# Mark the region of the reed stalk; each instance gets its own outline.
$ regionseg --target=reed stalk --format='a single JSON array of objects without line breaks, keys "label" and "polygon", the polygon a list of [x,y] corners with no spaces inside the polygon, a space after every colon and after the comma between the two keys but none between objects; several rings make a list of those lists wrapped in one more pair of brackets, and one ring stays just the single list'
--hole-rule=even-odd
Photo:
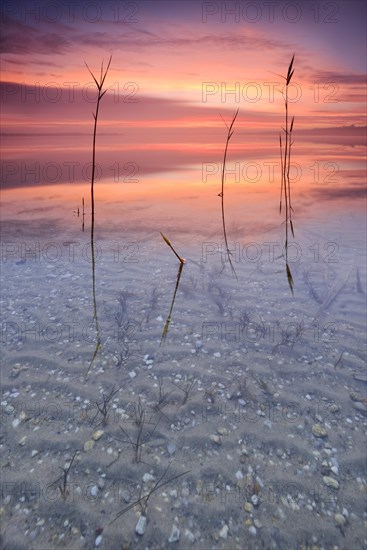
[{"label": "reed stalk", "polygon": [[283,199],[284,195],[285,211],[285,250],[286,272],[288,283],[293,295],[294,293],[294,283],[288,260],[288,254],[289,232],[294,237],[294,228],[292,218],[291,187],[290,177],[291,155],[291,149],[293,144],[292,135],[294,120],[294,115],[290,122],[289,107],[289,87],[294,71],[293,66],[295,54],[293,55],[287,71],[287,75],[282,77],[286,82],[285,89],[282,93],[285,105],[285,127],[282,127],[285,135],[284,142],[284,147],[281,133],[279,136],[279,140],[281,164],[281,180],[280,201],[279,212],[282,213]]},{"label": "reed stalk", "polygon": [[229,142],[234,132],[233,127],[239,111],[239,108],[238,108],[232,118],[232,120],[229,126],[227,125],[226,121],[223,120],[228,130],[227,134],[225,147],[224,152],[222,169],[221,178],[221,193],[217,196],[221,197],[221,203],[222,221],[226,252],[227,257],[233,274],[238,281],[238,278],[231,259],[232,252],[229,249],[227,237],[225,217],[224,200],[225,169]]},{"label": "reed stalk", "polygon": [[[99,80],[93,74],[86,62],[84,62],[96,85],[98,93],[95,113],[92,113],[94,120],[92,148],[92,164],[91,187],[91,233],[90,237],[92,260],[92,283],[93,305],[93,318],[95,322],[97,339],[94,352],[88,368],[87,375],[91,368],[98,353],[102,345],[101,341],[96,298],[95,262],[94,233],[95,220],[94,193],[95,174],[96,162],[96,139],[98,118],[100,103],[107,90],[103,90],[103,86],[112,60],[112,56],[111,54],[106,69],[104,70],[102,61]],[[84,226],[84,217],[83,219],[83,228]],[[83,208],[84,206],[84,198],[83,200]]]}]

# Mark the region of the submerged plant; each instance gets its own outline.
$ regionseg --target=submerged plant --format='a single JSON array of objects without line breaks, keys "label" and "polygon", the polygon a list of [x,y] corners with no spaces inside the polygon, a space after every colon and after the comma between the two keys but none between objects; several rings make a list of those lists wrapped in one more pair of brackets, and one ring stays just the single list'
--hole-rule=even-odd
[{"label": "submerged plant", "polygon": [[222,222],[223,226],[223,231],[225,243],[226,253],[232,272],[236,279],[238,280],[238,278],[231,259],[232,252],[229,250],[226,229],[225,217],[224,204],[224,191],[225,173],[225,169],[229,142],[234,132],[233,127],[239,111],[239,108],[235,113],[229,126],[227,124],[223,119],[228,131],[226,141],[224,152],[223,163],[221,177],[221,191],[218,195],[221,199]]},{"label": "submerged plant", "polygon": [[49,485],[49,487],[59,483],[60,479],[62,484],[57,485],[63,500],[67,499],[69,495],[69,488],[68,483],[69,477],[69,473],[76,457],[79,452],[80,451],[76,450],[73,455],[69,462],[66,466],[58,468],[62,471],[62,475]]},{"label": "submerged plant", "polygon": [[124,514],[130,510],[138,505],[140,507],[141,513],[140,517],[145,519],[144,523],[146,523],[146,518],[148,501],[154,493],[163,487],[169,484],[183,476],[191,472],[191,470],[186,471],[175,475],[166,480],[165,478],[172,463],[171,461],[161,475],[154,484],[153,487],[143,494],[143,485],[141,485],[139,494],[138,498],[118,513],[116,517],[108,523],[110,525],[113,523]]},{"label": "submerged plant", "polygon": [[286,271],[288,283],[293,295],[294,283],[288,260],[288,251],[289,231],[294,235],[294,228],[292,220],[292,214],[293,210],[291,202],[290,166],[291,164],[291,150],[293,143],[292,138],[292,134],[294,122],[294,115],[290,122],[288,99],[289,85],[294,73],[293,64],[295,55],[293,55],[286,76],[282,76],[286,82],[285,89],[282,93],[285,104],[285,127],[282,128],[285,135],[283,145],[282,134],[279,135],[280,154],[281,162],[281,180],[280,201],[279,212],[282,213],[283,199],[284,195],[285,209],[285,249]]},{"label": "submerged plant", "polygon": [[[95,214],[94,203],[94,189],[96,160],[96,144],[97,126],[100,102],[107,90],[107,89],[103,91],[103,87],[112,59],[112,55],[111,55],[105,71],[103,68],[103,63],[102,61],[100,72],[100,77],[98,81],[85,61],[85,64],[93,79],[97,87],[98,93],[95,113],[93,113],[94,122],[92,151],[92,164],[91,187],[91,234],[90,238],[91,244],[92,266],[92,281],[93,303],[93,318],[95,322],[97,339],[95,349],[89,365],[87,375],[91,368],[98,353],[102,345],[98,318],[96,296],[95,267],[94,229],[94,219]],[[84,215],[83,217],[83,229],[84,227]],[[84,198],[83,200],[83,209],[84,207]]]},{"label": "submerged plant", "polygon": [[178,259],[180,263],[178,270],[175,288],[170,308],[165,324],[162,335],[160,345],[162,346],[164,343],[168,332],[170,321],[171,323],[171,317],[174,305],[179,284],[184,264],[185,264],[186,260],[179,255],[174,248],[169,240],[161,233],[162,238],[171,249]]}]

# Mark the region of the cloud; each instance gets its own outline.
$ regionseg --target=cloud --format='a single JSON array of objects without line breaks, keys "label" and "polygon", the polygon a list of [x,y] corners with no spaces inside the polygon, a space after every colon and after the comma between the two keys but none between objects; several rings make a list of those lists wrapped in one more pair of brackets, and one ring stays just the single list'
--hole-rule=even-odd
[{"label": "cloud", "polygon": [[24,55],[38,54],[47,55],[54,54],[61,55],[65,53],[70,49],[71,45],[70,41],[63,34],[55,32],[45,32],[41,30],[37,30],[31,26],[15,20],[4,14],[2,15],[2,26],[3,30],[0,45],[0,50],[2,53]]},{"label": "cloud", "polygon": [[349,199],[359,200],[362,199],[366,199],[366,190],[363,186],[359,187],[353,186],[348,186],[344,187],[336,187],[320,188],[310,191],[310,194],[317,198],[319,200],[324,200]]},{"label": "cloud", "polygon": [[309,75],[309,79],[315,82],[319,82],[341,84],[359,85],[366,86],[366,77],[364,74],[360,74],[331,71],[319,71]]}]

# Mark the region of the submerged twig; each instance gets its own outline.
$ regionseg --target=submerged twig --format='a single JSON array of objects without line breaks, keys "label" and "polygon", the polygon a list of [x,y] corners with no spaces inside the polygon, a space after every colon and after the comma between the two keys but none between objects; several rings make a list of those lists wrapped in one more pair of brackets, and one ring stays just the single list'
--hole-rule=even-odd
[{"label": "submerged twig", "polygon": [[152,495],[159,489],[167,485],[173,481],[189,473],[192,470],[189,470],[174,476],[165,481],[163,481],[171,465],[171,461],[166,469],[147,494],[141,496],[142,487],[140,491],[139,498],[133,502],[121,511],[118,514],[109,524],[110,525],[116,521],[120,517],[128,511],[138,505],[141,507],[141,511],[142,515],[145,515],[148,502]]},{"label": "submerged twig", "polygon": [[62,472],[61,476],[51,483],[50,486],[56,483],[58,483],[58,481],[62,480],[62,485],[58,485],[58,488],[60,492],[61,496],[63,500],[67,500],[66,499],[69,493],[67,485],[68,485],[68,476],[76,456],[78,452],[80,451],[76,450],[70,461],[69,465],[67,467],[59,468]]},{"label": "submerged twig", "polygon": [[168,331],[171,320],[171,317],[174,305],[179,284],[184,264],[185,264],[186,260],[179,255],[174,248],[168,238],[167,238],[161,233],[162,237],[168,246],[169,246],[180,262],[177,275],[175,288],[171,303],[170,309],[168,314],[162,334],[161,339],[160,345],[162,346],[164,344]]},{"label": "submerged twig", "polygon": [[237,274],[234,268],[231,257],[232,253],[229,249],[227,237],[225,218],[224,201],[224,191],[225,171],[226,161],[228,149],[229,142],[234,132],[233,127],[239,111],[239,108],[238,108],[232,118],[232,120],[229,126],[224,121],[228,131],[226,141],[224,152],[221,179],[221,191],[218,195],[221,199],[222,222],[223,226],[223,231],[225,243],[226,253],[232,272],[236,279],[238,280]]}]

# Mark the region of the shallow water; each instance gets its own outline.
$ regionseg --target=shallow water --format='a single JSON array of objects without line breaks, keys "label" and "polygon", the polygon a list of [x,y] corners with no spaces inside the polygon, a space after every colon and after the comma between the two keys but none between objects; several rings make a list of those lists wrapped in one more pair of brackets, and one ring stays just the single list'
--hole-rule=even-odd
[{"label": "shallow water", "polygon": [[[284,226],[278,214],[278,194],[269,186],[228,183],[226,190],[227,235],[238,280],[234,278],[225,255],[217,183],[200,184],[201,165],[181,172],[147,176],[138,184],[118,188],[107,182],[96,184],[95,267],[91,260],[89,189],[86,184],[24,189],[22,200],[10,189],[4,193],[5,214],[2,221],[2,374],[4,437],[2,466],[8,477],[2,514],[11,521],[3,534],[7,548],[25,548],[23,540],[37,540],[35,548],[90,548],[101,532],[103,544],[116,548],[162,548],[168,545],[174,524],[181,531],[176,548],[306,548],[313,544],[320,548],[362,548],[364,544],[366,472],[365,467],[366,395],[365,347],[366,287],[365,218],[360,198],[345,199],[346,179],[331,187],[304,182],[294,192],[296,234],[288,251],[295,289],[292,297],[286,278],[284,255]],[[176,285],[179,262],[158,233],[162,231],[185,260],[164,345],[162,335]],[[110,524],[118,514],[152,488],[172,463],[162,482],[184,473],[152,493],[145,510],[137,505]],[[141,511],[148,517],[144,537],[133,532]],[[81,196],[87,197],[85,218],[76,211]],[[77,452],[64,486],[61,477]]]}]

